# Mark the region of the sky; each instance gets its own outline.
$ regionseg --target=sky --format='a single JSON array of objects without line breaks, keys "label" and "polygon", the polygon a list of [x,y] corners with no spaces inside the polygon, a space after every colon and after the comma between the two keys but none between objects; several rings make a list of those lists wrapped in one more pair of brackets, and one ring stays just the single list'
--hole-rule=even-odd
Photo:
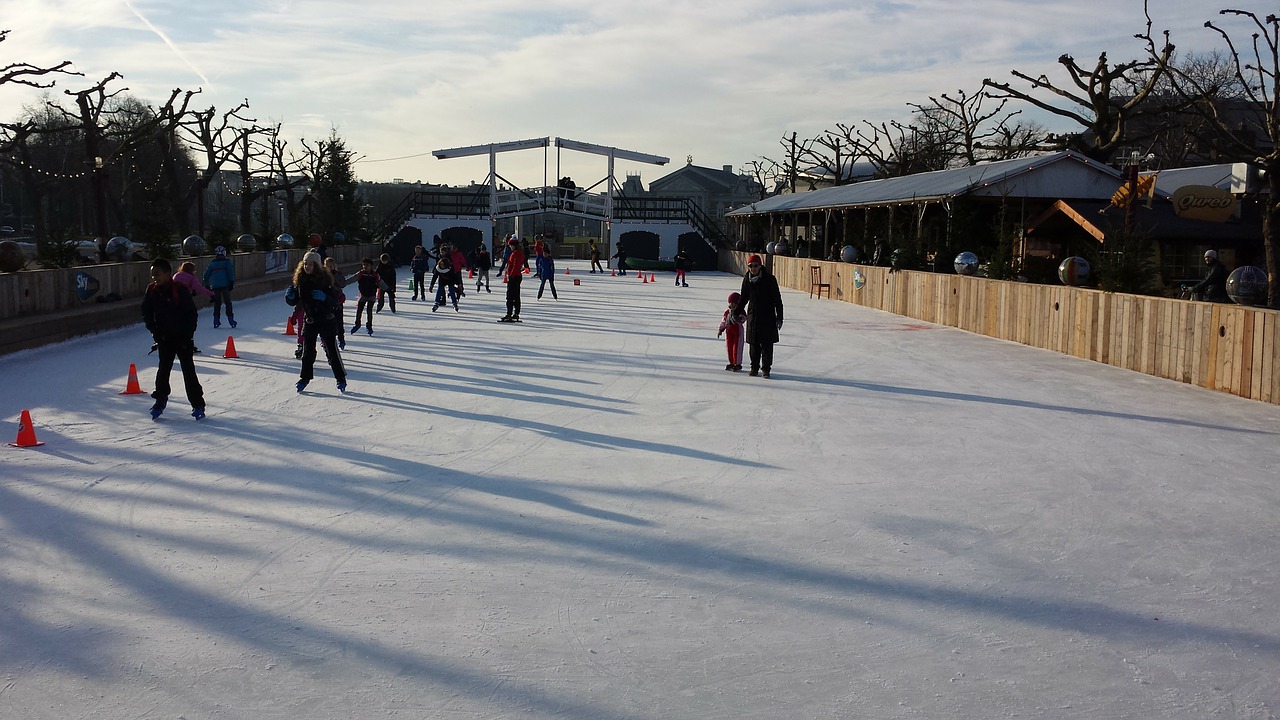
[{"label": "sky", "polygon": [[[12,31],[0,48],[0,65],[21,61],[47,66],[70,59],[89,81],[120,71],[131,94],[159,103],[175,88],[201,89],[200,105],[229,109],[247,98],[253,118],[283,123],[286,137],[324,138],[333,127],[362,159],[356,170],[360,178],[462,184],[486,179],[488,158],[436,160],[432,150],[546,137],[561,137],[670,158],[669,166],[621,162],[616,175],[639,173],[646,184],[687,162],[716,168],[783,156],[780,139],[794,131],[805,139],[844,122],[906,120],[910,102],[926,103],[932,94],[979,91],[983,78],[1010,79],[1010,69],[1053,74],[1064,51],[1087,65],[1105,50],[1114,62],[1139,56],[1144,48],[1131,36],[1146,29],[1141,0],[1086,0],[1072,4],[1039,0],[917,0],[858,2],[819,0],[680,0],[407,2],[403,0],[224,0],[214,3],[174,3],[163,0],[0,0],[0,27]],[[532,150],[500,155],[497,172],[516,184],[529,187],[570,173],[581,187],[607,176],[604,158],[581,153]],[[1202,26],[1219,7],[1205,0],[1162,0],[1155,4],[1155,29],[1168,29],[1181,49],[1199,51],[1217,46],[1218,38]],[[13,117],[32,93],[12,86],[0,87],[1,114]],[[1072,130],[1050,118],[1037,118],[1051,130]],[[1263,3],[1235,5],[1267,12]]]},{"label": "sky", "polygon": [[[339,394],[323,358],[305,394],[294,392],[299,368],[281,294],[235,298],[236,330],[211,328],[209,306],[200,302],[197,367],[209,415],[195,422],[178,378],[166,412],[153,423],[148,394],[123,395],[131,362],[146,393],[155,387],[156,358],[141,324],[3,357],[0,426],[13,441],[24,409],[41,447],[0,449],[0,720],[91,718],[224,718],[228,720],[391,718],[614,720],[785,718],[1008,720],[1271,718],[1280,714],[1280,462],[1280,407],[784,289],[784,324],[770,379],[725,371],[726,345],[715,334],[737,275],[692,271],[685,289],[661,272],[655,282],[588,274],[586,260],[557,264],[558,299],[536,299],[533,278],[524,282],[522,324],[502,324],[503,285],[488,294],[469,286],[457,312],[410,301],[401,271],[398,311],[375,314],[372,334],[347,334],[348,394]],[[233,332],[238,358],[222,357]]]}]

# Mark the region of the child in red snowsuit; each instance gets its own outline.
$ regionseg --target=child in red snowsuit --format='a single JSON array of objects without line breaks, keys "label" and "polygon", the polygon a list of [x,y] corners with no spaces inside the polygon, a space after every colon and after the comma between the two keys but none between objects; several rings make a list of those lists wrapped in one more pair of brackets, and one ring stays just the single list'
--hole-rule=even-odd
[{"label": "child in red snowsuit", "polygon": [[728,295],[728,307],[724,312],[722,321],[719,326],[717,337],[725,336],[728,362],[724,370],[738,372],[742,367],[742,360],[745,343],[744,325],[746,316],[738,311],[737,307],[740,301],[740,295],[737,291]]}]

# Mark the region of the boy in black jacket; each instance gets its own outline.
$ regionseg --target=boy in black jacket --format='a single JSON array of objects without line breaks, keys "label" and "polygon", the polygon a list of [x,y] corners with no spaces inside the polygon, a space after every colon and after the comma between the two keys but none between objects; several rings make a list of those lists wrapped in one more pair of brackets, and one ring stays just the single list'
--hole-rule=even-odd
[{"label": "boy in black jacket", "polygon": [[205,417],[205,404],[202,387],[197,377],[193,357],[195,348],[193,339],[198,317],[198,311],[188,290],[180,284],[172,281],[172,265],[164,258],[157,258],[151,264],[150,271],[153,281],[146,290],[142,304],[142,315],[145,326],[154,339],[159,355],[159,364],[153,397],[156,401],[150,411],[153,420],[158,418],[166,407],[171,390],[170,375],[175,358],[179,361],[183,376],[186,394],[192,406],[192,416],[198,420]]},{"label": "boy in black jacket", "polygon": [[384,306],[384,298],[388,304],[392,313],[396,313],[395,300],[395,294],[397,279],[394,265],[389,254],[384,253],[380,256],[376,271],[382,281],[377,296],[376,312],[381,312]]},{"label": "boy in black jacket", "polygon": [[372,322],[376,298],[380,289],[385,288],[384,282],[373,268],[373,260],[365,257],[361,262],[361,269],[355,278],[358,289],[358,300],[355,321],[350,331],[353,335],[359,330],[362,316],[366,317],[365,325],[368,335],[373,335]]}]

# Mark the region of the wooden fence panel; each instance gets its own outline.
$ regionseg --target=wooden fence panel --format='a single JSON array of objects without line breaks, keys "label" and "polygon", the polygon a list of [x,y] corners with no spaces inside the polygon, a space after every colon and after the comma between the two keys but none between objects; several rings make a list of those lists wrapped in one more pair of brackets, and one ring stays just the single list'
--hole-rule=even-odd
[{"label": "wooden fence panel", "polygon": [[[1267,309],[1118,294],[1064,286],[1033,285],[971,277],[907,271],[890,272],[884,268],[775,256],[769,260],[781,285],[808,292],[811,265],[819,264],[832,283],[834,298],[920,320],[1053,351],[1271,403],[1280,403],[1280,312]],[[737,273],[745,272],[745,253],[722,253],[721,269]],[[12,288],[0,284],[0,301],[13,302]],[[854,271],[866,276],[864,288],[855,288]]]}]

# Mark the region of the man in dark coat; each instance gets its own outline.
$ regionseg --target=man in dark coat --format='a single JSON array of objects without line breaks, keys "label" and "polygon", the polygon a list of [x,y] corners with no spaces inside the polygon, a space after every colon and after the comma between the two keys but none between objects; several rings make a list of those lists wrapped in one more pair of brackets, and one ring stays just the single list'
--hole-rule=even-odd
[{"label": "man in dark coat", "polygon": [[199,420],[205,416],[205,402],[202,388],[196,373],[193,356],[195,349],[193,338],[197,326],[198,312],[190,293],[184,285],[173,281],[171,263],[163,258],[157,258],[152,262],[150,270],[153,281],[146,290],[142,304],[142,315],[145,326],[152,335],[159,356],[159,364],[153,397],[156,401],[150,411],[153,419],[158,419],[166,407],[171,390],[170,375],[175,358],[180,362],[187,396],[193,409],[192,416]]},{"label": "man in dark coat", "polygon": [[744,311],[747,317],[744,330],[745,340],[748,345],[751,367],[749,375],[769,378],[773,361],[773,345],[779,341],[779,332],[783,324],[783,305],[779,287],[775,277],[763,268],[760,256],[752,254],[748,259],[748,271],[743,279],[738,308],[739,313]]},{"label": "man in dark coat", "polygon": [[1224,265],[1218,260],[1216,251],[1211,249],[1204,254],[1204,259],[1207,269],[1206,277],[1192,288],[1193,296],[1205,301],[1214,302],[1228,302],[1229,298],[1226,292],[1226,284],[1228,273]]}]

